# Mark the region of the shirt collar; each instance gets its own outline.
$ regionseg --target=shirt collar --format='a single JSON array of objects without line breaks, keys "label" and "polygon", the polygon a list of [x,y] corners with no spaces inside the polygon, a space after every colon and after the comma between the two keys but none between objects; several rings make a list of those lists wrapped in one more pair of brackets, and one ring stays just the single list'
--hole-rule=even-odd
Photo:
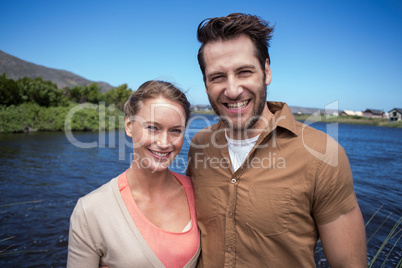
[{"label": "shirt collar", "polygon": [[276,127],[280,127],[287,130],[291,132],[296,136],[298,135],[297,132],[296,121],[290,109],[286,103],[280,102],[267,102],[268,107],[271,112],[273,113],[273,117],[271,120],[272,127],[271,128],[272,130],[276,128]]},{"label": "shirt collar", "polygon": [[[267,104],[269,109],[273,115],[268,126],[261,134],[257,143],[261,141],[273,131],[277,128],[281,128],[286,130],[292,133],[296,136],[298,136],[297,132],[296,121],[290,109],[286,103],[282,102],[276,102],[268,101]],[[219,131],[216,134],[216,140],[218,144],[222,144],[226,143],[225,132],[226,125],[220,120],[216,125],[212,126],[212,131]]]}]

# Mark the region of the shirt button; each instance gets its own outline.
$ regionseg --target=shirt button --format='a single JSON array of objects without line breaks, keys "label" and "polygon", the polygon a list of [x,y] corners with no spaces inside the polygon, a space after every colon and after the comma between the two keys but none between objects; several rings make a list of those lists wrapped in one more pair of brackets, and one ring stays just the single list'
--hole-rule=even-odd
[{"label": "shirt button", "polygon": [[233,216],[233,212],[229,212],[228,214],[229,218],[232,218]]},{"label": "shirt button", "polygon": [[233,178],[231,181],[231,183],[234,183],[232,184],[236,183],[236,179]]},{"label": "shirt button", "polygon": [[228,253],[232,253],[232,248],[230,247],[227,248]]}]

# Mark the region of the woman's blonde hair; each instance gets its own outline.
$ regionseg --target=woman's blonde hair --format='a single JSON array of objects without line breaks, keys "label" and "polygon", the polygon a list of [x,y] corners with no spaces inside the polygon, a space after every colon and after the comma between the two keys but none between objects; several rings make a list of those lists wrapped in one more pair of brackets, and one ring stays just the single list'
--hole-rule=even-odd
[{"label": "woman's blonde hair", "polygon": [[133,92],[128,99],[124,106],[124,111],[127,117],[134,116],[137,114],[141,106],[140,105],[148,100],[156,98],[160,96],[177,103],[182,107],[185,112],[185,118],[186,126],[191,114],[190,109],[190,104],[185,94],[179,89],[171,83],[163,81],[157,80],[151,80],[144,83],[139,87],[137,91]]}]

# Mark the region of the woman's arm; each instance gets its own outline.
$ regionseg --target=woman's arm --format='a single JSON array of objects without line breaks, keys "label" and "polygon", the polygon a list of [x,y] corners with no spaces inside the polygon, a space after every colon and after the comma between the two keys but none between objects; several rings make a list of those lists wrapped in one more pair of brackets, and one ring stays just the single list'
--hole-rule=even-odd
[{"label": "woman's arm", "polygon": [[95,245],[96,245],[91,235],[90,230],[84,209],[83,210],[81,199],[79,199],[70,219],[70,228],[69,233],[68,252],[67,267],[70,268],[82,267],[89,268],[94,267],[98,268],[100,263],[100,255],[99,255]]}]

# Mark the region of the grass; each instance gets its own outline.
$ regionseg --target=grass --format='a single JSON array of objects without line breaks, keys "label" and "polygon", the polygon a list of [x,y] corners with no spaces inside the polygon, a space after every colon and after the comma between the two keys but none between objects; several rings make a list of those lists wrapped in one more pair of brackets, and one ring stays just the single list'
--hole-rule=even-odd
[{"label": "grass", "polygon": [[[391,122],[386,119],[382,118],[370,118],[354,116],[334,116],[328,117],[324,116],[320,116],[319,122],[335,123],[352,124],[365,125],[369,125],[385,127],[389,127],[402,128],[402,121],[397,121]],[[312,115],[294,115],[296,120],[302,122],[308,121],[311,116]]]},{"label": "grass", "polygon": [[[401,216],[388,233],[387,237],[385,239],[373,257],[369,262],[368,264],[369,268],[373,267],[374,263],[375,264],[377,265],[375,267],[385,267],[388,258],[398,244],[398,243],[402,236],[402,228],[398,227],[401,225],[402,221],[402,217]],[[370,237],[367,241],[368,245],[370,241],[377,233],[389,219],[392,214],[391,212],[382,222],[372,235]],[[395,239],[398,235],[399,233],[399,237],[396,240],[391,248],[388,252],[384,252],[384,249],[386,245],[391,241],[389,240]],[[385,253],[385,257],[383,261],[380,266],[378,266],[377,261],[381,253]],[[382,208],[382,205],[373,215],[366,224],[365,227],[367,228],[371,221]],[[396,267],[397,268],[401,268],[402,266],[402,258],[401,258],[398,263]]]},{"label": "grass", "polygon": [[[319,116],[319,122],[334,123],[352,124],[365,125],[371,125],[376,126],[387,127],[402,128],[402,121],[397,121],[391,122],[384,118],[373,118],[354,116],[332,116],[328,117],[324,116]],[[307,121],[312,118],[311,115],[303,114],[304,115],[294,114],[295,119],[298,121],[303,122]],[[194,111],[193,114],[210,114],[215,115],[214,111]]]},{"label": "grass", "polygon": [[[388,214],[385,219],[379,218],[378,214],[384,206],[381,206],[370,218],[365,225],[367,235],[369,235],[368,227],[375,228],[375,229],[370,235],[366,242],[368,251],[370,249],[374,249],[378,248],[371,257],[368,253],[368,267],[392,267],[389,258],[393,252],[394,253],[399,247],[399,253],[395,253],[401,257],[400,244],[398,244],[402,237],[402,230],[401,226],[402,222],[402,217],[400,217],[392,227],[390,230],[386,230],[384,226],[391,218],[392,213]],[[318,245],[319,245],[315,251],[316,267],[329,267],[323,252],[320,241],[319,240]],[[383,233],[387,233],[386,237],[381,241],[381,245],[374,244],[373,238],[379,237],[381,232]],[[398,268],[402,268],[402,258],[400,258],[398,263],[393,267]],[[381,259],[380,256],[384,256]],[[378,223],[378,226],[375,225]],[[375,222],[373,221],[375,218]]]}]

